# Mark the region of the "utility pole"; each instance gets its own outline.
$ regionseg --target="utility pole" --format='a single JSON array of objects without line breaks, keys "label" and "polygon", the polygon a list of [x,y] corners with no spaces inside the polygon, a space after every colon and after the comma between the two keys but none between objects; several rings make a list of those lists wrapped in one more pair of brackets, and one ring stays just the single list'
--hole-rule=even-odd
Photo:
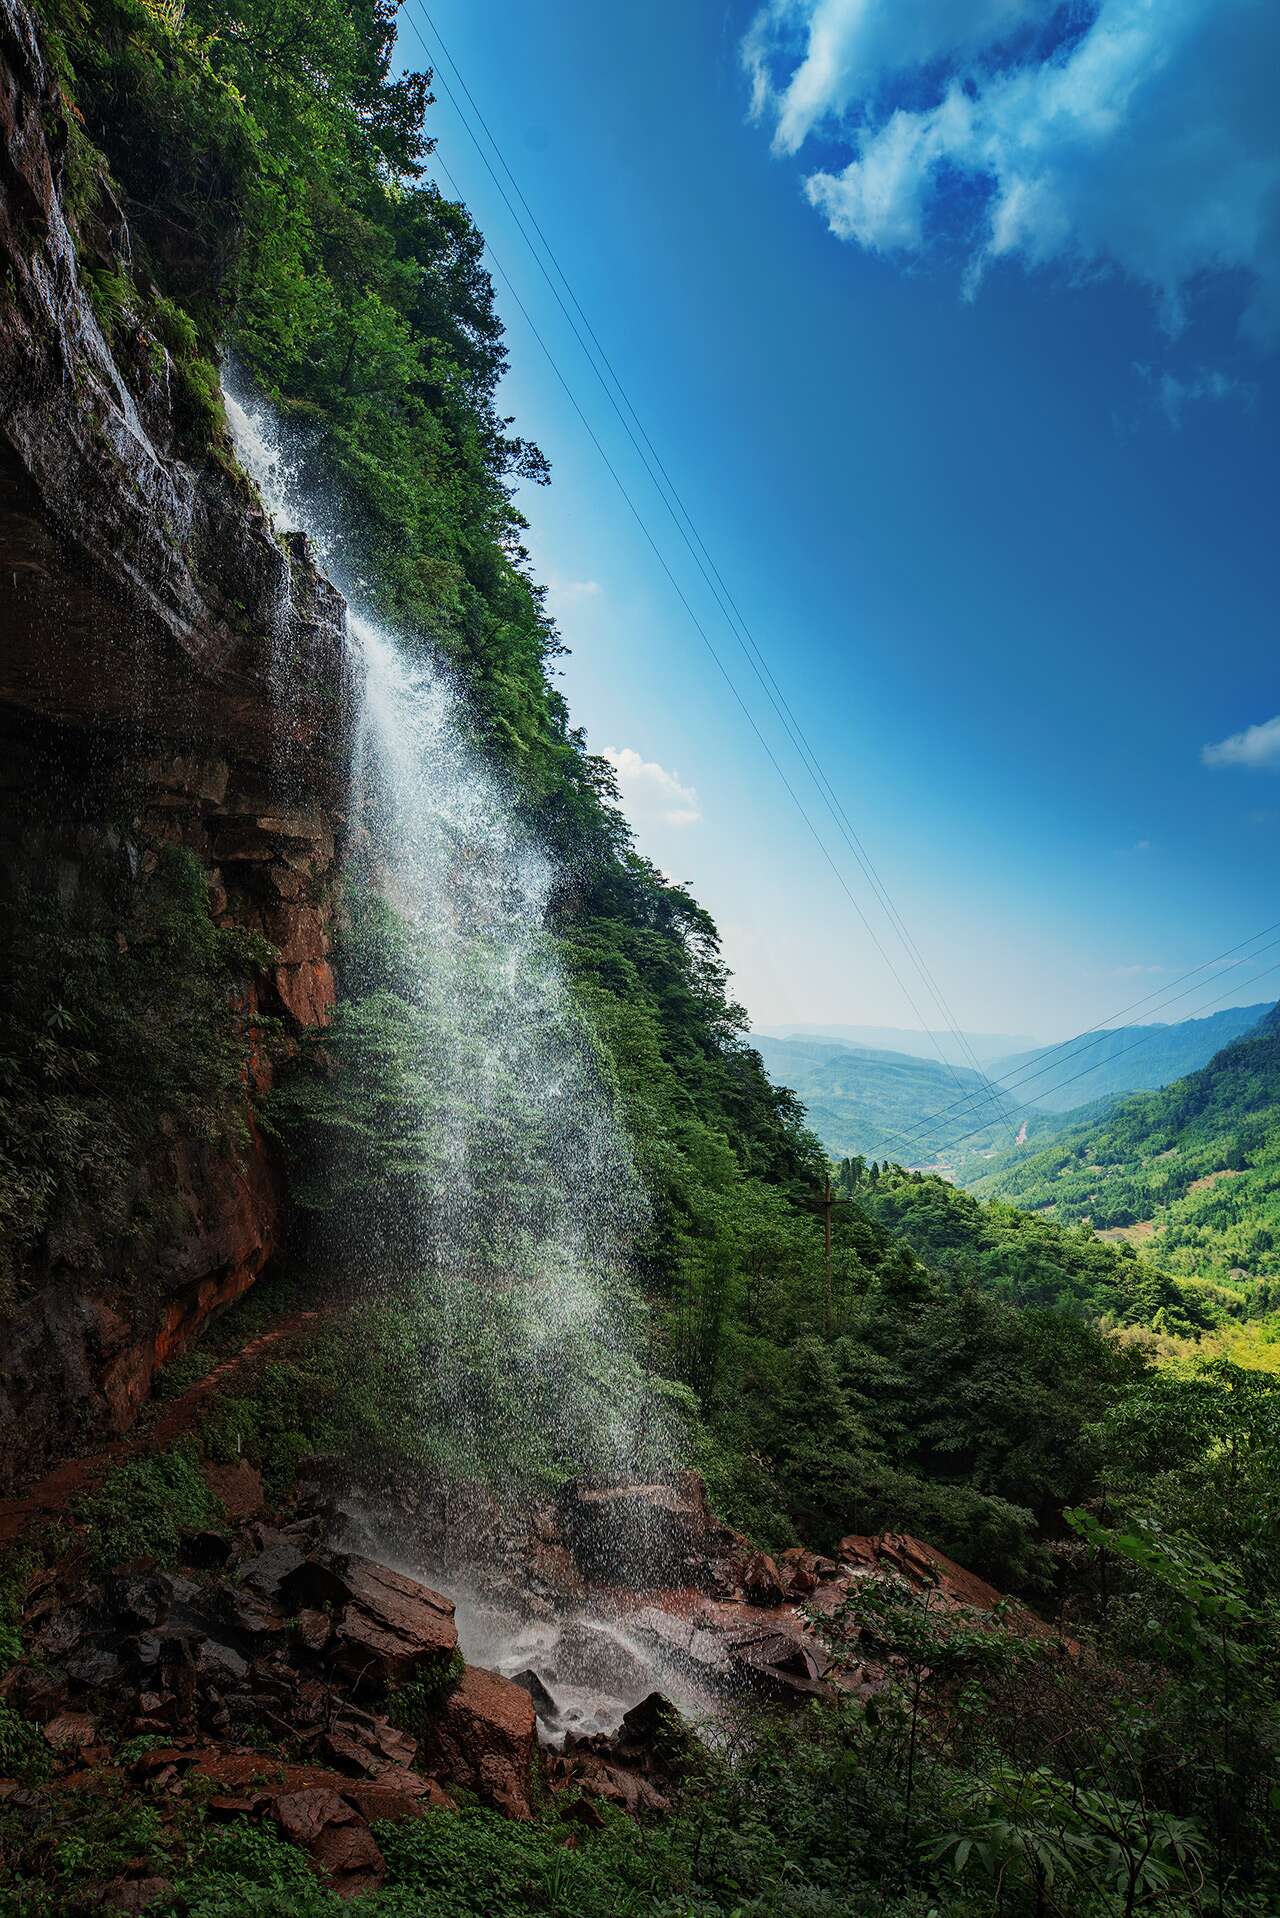
[{"label": "utility pole", "polygon": [[832,1313],[832,1198],[829,1172],[824,1181],[824,1336],[829,1339],[831,1335]]}]

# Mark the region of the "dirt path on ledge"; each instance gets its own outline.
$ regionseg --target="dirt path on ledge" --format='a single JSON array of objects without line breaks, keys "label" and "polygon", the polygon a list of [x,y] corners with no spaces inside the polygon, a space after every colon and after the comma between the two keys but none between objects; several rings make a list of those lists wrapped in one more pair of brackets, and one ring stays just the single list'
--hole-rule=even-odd
[{"label": "dirt path on ledge", "polygon": [[111,1470],[130,1459],[167,1448],[195,1427],[212,1399],[236,1374],[272,1347],[293,1338],[334,1313],[334,1307],[295,1311],[233,1353],[168,1405],[145,1428],[120,1437],[95,1452],[61,1462],[19,1497],[0,1500],[0,1549],[15,1542],[31,1522],[59,1515],[85,1493],[95,1490]]}]

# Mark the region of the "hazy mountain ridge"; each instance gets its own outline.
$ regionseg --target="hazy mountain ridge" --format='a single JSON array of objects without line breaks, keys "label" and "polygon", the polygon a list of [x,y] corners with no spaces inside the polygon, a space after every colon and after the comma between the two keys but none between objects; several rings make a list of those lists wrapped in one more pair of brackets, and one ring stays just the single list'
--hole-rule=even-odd
[{"label": "hazy mountain ridge", "polygon": [[933,1063],[943,1060],[972,1069],[966,1043],[981,1066],[1003,1055],[1015,1054],[1035,1047],[1035,1041],[1025,1035],[962,1032],[958,1037],[948,1032],[930,1033],[914,1029],[838,1023],[781,1023],[762,1028],[758,1036],[784,1040],[827,1042],[874,1050],[890,1050],[905,1056],[925,1059]]},{"label": "hazy mountain ridge", "polygon": [[1270,1001],[1249,1006],[1228,1008],[1204,1017],[1103,1031],[1064,1046],[1040,1047],[994,1059],[989,1068],[992,1078],[1017,1080],[1011,1092],[1048,1111],[1067,1112],[1117,1094],[1159,1088],[1207,1063],[1222,1047],[1252,1030],[1269,1010]]},{"label": "hazy mountain ridge", "polygon": [[754,1042],[773,1081],[796,1092],[805,1106],[808,1123],[834,1157],[859,1156],[927,1165],[970,1132],[972,1150],[1008,1145],[1023,1119],[1030,1117],[1006,1097],[999,1117],[981,1078],[972,1070],[889,1050],[861,1048],[845,1042],[756,1036]]}]

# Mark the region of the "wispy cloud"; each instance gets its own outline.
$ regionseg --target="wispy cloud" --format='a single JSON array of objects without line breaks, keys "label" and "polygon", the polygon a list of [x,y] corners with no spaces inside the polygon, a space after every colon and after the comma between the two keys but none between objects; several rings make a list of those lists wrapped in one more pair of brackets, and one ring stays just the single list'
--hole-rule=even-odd
[{"label": "wispy cloud", "polygon": [[1130,979],[1141,976],[1157,975],[1165,971],[1165,966],[1157,963],[1132,963],[1111,968],[1111,977],[1123,979]]},{"label": "wispy cloud", "polygon": [[958,208],[968,253],[966,289],[972,295],[992,262],[1013,258],[1030,270],[1055,265],[1077,275],[1116,268],[1153,290],[1167,331],[1180,330],[1190,282],[1206,273],[1237,272],[1245,288],[1241,329],[1261,345],[1280,335],[1280,161],[1273,89],[1264,79],[1280,58],[1280,8],[1252,0],[1103,0],[1090,14],[1045,0],[765,0],[742,45],[755,117],[771,125],[775,152],[795,155],[815,132],[848,143],[852,156],[843,168],[810,172],[805,193],[836,236],[877,252],[919,252],[949,207]]},{"label": "wispy cloud", "polygon": [[1201,758],[1204,765],[1211,768],[1242,768],[1250,770],[1280,771],[1280,714],[1268,720],[1251,726],[1218,742],[1206,744],[1202,749]]},{"label": "wispy cloud", "polygon": [[1147,838],[1141,838],[1127,846],[1120,848],[1118,856],[1123,857],[1129,857],[1145,855],[1151,850],[1151,841]]},{"label": "wispy cloud", "polygon": [[574,609],[598,599],[601,593],[600,583],[594,579],[578,579],[565,578],[552,572],[546,580],[546,608],[559,623]]},{"label": "wispy cloud", "polygon": [[632,748],[604,747],[602,756],[615,768],[620,795],[626,810],[637,825],[656,824],[679,828],[697,825],[703,818],[696,789],[681,782],[677,774],[666,769],[659,762],[646,760]]},{"label": "wispy cloud", "polygon": [[1135,370],[1155,387],[1156,401],[1174,430],[1181,430],[1187,406],[1196,403],[1234,401],[1247,411],[1255,404],[1259,392],[1256,385],[1214,368],[1202,368],[1184,378],[1167,369],[1159,372],[1148,365],[1139,364]]}]

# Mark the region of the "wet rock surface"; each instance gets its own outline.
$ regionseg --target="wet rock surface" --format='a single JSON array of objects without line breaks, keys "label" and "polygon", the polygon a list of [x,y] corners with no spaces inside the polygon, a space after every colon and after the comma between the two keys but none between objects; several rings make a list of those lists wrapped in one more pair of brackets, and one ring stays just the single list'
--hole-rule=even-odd
[{"label": "wet rock surface", "polygon": [[[67,109],[26,0],[0,0],[0,759],[0,895],[22,888],[123,909],[167,846],[184,847],[204,866],[215,920],[268,939],[279,957],[228,1014],[249,1041],[250,1077],[261,1084],[270,1073],[255,1023],[278,1019],[286,1036],[326,1022],[336,998],[329,953],[347,772],[348,667],[342,601],[318,572],[301,537],[280,542],[234,461],[185,437],[169,355],[138,313],[106,337],[85,286],[88,270],[131,271],[129,230],[104,181],[96,214],[73,233],[66,214]],[[211,1144],[199,1128],[177,1124],[149,1163],[136,1166],[130,1204],[164,1207],[169,1226],[150,1254],[144,1285],[104,1220],[77,1219],[74,1232],[51,1230],[17,1274],[23,1310],[0,1317],[0,1492],[9,1490],[98,1433],[127,1431],[149,1395],[154,1373],[251,1285],[280,1243],[283,1195],[271,1148],[248,1116],[245,1142]]]},{"label": "wet rock surface", "polygon": [[[50,1791],[122,1782],[163,1806],[195,1793],[212,1820],[246,1818],[271,1825],[305,1850],[320,1878],[347,1896],[380,1884],[385,1866],[373,1824],[452,1809],[459,1793],[519,1820],[535,1816],[545,1788],[572,1822],[600,1823],[602,1802],[643,1819],[671,1809],[699,1734],[718,1736],[741,1707],[775,1709],[882,1688],[894,1675],[893,1652],[848,1616],[861,1581],[880,1578],[927,1599],[935,1619],[982,1617],[1013,1631],[1044,1633],[1049,1628],[925,1543],[905,1535],[845,1538],[831,1557],[796,1548],[771,1561],[707,1516],[702,1538],[686,1528],[681,1548],[703,1570],[704,1588],[588,1584],[548,1507],[504,1515],[505,1532],[545,1566],[548,1549],[574,1562],[565,1592],[519,1607],[520,1554],[489,1559],[490,1582],[513,1610],[468,1593],[464,1604],[368,1550],[337,1549],[331,1513],[304,1507],[282,1522],[260,1517],[229,1521],[219,1563],[208,1565],[208,1535],[188,1533],[178,1569],[136,1562],[91,1578],[74,1543],[59,1566],[32,1576],[22,1598],[26,1655],[0,1679],[0,1695],[37,1727],[55,1774]],[[40,1793],[0,1780],[0,1797],[10,1810],[39,1818]],[[152,1898],[152,1888],[125,1878],[116,1902]],[[700,1503],[697,1491],[683,1501],[682,1527]],[[459,1509],[484,1505],[459,1493]]]},{"label": "wet rock surface", "polygon": [[517,1819],[533,1816],[531,1797],[534,1758],[537,1741],[533,1700],[522,1687],[494,1672],[469,1666],[430,1722],[424,1745],[424,1753],[447,1778],[475,1792],[483,1801]]}]

